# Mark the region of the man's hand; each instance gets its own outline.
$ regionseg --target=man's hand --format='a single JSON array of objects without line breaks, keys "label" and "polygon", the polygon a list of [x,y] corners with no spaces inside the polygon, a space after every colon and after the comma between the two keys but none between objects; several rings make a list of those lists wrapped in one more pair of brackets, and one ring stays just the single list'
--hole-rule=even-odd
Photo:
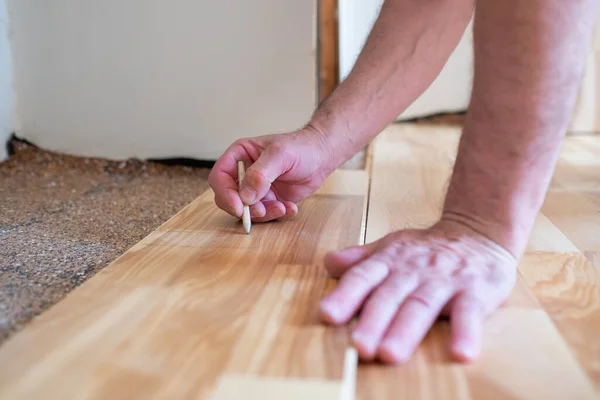
[{"label": "man's hand", "polygon": [[[264,222],[296,215],[298,211],[297,203],[313,193],[336,167],[331,148],[324,135],[315,129],[308,127],[299,131],[286,134],[278,134],[238,140],[226,150],[213,167],[208,180],[215,194],[215,201],[218,207],[234,216],[241,217],[244,204],[250,205],[250,211],[253,222]],[[244,160],[247,169],[240,190],[237,181],[237,164],[238,160]]]},{"label": "man's hand", "polygon": [[332,277],[341,277],[338,287],[324,299],[321,305],[322,318],[332,324],[345,324],[361,311],[352,338],[363,360],[378,358],[387,363],[400,363],[408,360],[440,314],[449,316],[451,325],[451,351],[459,360],[468,361],[477,357],[480,349],[481,326],[484,318],[498,307],[508,296],[516,281],[516,260],[508,251],[461,223],[443,220],[429,229],[398,231],[370,244],[331,253],[326,257],[325,266]]},{"label": "man's hand", "polygon": [[[250,205],[252,221],[263,222],[296,215],[297,203],[315,191],[332,171],[362,149],[420,95],[435,79],[461,38],[473,12],[473,0],[457,0],[441,2],[426,2],[393,0],[384,2],[372,32],[351,72],[336,89],[315,111],[305,129],[292,133],[239,140],[226,150],[216,163],[209,177],[209,183],[214,191],[217,206],[234,216],[241,217],[244,203]],[[242,191],[238,194],[236,162],[243,159],[247,169]]]}]

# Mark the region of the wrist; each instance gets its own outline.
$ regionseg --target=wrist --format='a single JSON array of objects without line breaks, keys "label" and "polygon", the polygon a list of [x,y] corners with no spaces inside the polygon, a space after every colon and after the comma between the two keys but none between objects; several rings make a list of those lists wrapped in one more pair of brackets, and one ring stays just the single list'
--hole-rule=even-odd
[{"label": "wrist", "polygon": [[478,245],[483,245],[489,250],[506,259],[511,261],[511,264],[517,264],[519,260],[518,256],[504,246],[499,244],[497,240],[492,239],[488,231],[489,225],[481,225],[477,222],[469,218],[462,218],[461,216],[449,215],[443,215],[430,229],[435,231],[439,229],[446,237],[450,237],[454,240],[458,241],[462,241],[466,244],[472,241]]},{"label": "wrist", "polygon": [[310,122],[299,132],[304,138],[304,139],[309,141],[317,156],[317,162],[319,171],[326,177],[342,164],[339,160],[339,156],[336,151],[336,144],[331,135],[321,127]]},{"label": "wrist", "polygon": [[513,152],[504,150],[500,144],[492,150],[490,146],[479,143],[479,138],[467,137],[463,136],[451,181],[445,199],[443,209],[443,218],[454,220],[470,226],[512,253],[518,259],[525,249],[537,214],[542,205],[546,184],[546,174],[536,174],[528,162],[529,157],[515,157]]},{"label": "wrist", "polygon": [[331,172],[339,167],[355,155],[362,147],[356,143],[356,140],[352,140],[352,135],[348,130],[344,128],[344,123],[340,121],[342,117],[328,110],[319,109],[312,117],[305,127],[306,130],[317,137],[320,144],[324,151],[326,160],[324,160],[325,167]]},{"label": "wrist", "polygon": [[526,227],[519,228],[510,223],[502,222],[490,218],[486,218],[474,215],[457,207],[449,207],[444,209],[439,222],[457,224],[467,228],[495,244],[505,251],[511,254],[511,256],[518,260],[522,255],[526,246],[530,229]]}]

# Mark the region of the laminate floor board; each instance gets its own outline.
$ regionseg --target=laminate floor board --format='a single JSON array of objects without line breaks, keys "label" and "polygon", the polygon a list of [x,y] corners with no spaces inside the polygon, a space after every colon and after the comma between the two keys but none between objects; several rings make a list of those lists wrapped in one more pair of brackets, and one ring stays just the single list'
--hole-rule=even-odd
[{"label": "laminate floor board", "polygon": [[429,333],[411,360],[404,365],[393,367],[378,365],[359,365],[357,379],[357,399],[400,399],[421,400],[520,399],[595,399],[594,388],[543,310],[527,309],[515,307],[504,307],[492,315],[486,322],[483,334],[484,338],[481,357],[473,364],[463,365],[451,361],[447,349],[449,338],[449,329],[446,322],[439,322]]},{"label": "laminate floor board", "polygon": [[[555,192],[566,191],[568,192],[579,191],[600,193],[600,184],[597,179],[597,178],[600,173],[600,165],[576,165],[569,163],[560,163],[556,169],[549,188],[549,192]],[[600,153],[597,157],[600,158]]]},{"label": "laminate floor board", "polygon": [[323,270],[322,259],[327,251],[374,241],[399,228],[425,228],[437,220],[455,158],[460,128],[403,124],[388,127],[366,151],[366,171],[339,170],[312,196],[301,203],[298,217],[276,223],[254,224],[250,235],[245,235],[240,222],[217,209],[210,189],[0,347],[0,399],[120,399],[307,399],[448,399],[453,400],[598,399],[600,394],[600,348],[596,339],[600,330],[600,199],[597,151],[600,147],[600,137],[567,137],[544,205],[536,220],[516,284],[507,301],[484,322],[482,357],[472,364],[455,363],[449,356],[449,322],[439,320],[408,363],[397,367],[356,363],[356,352],[349,347],[349,326],[335,328],[322,324],[317,316],[319,302],[336,284]]},{"label": "laminate floor board", "polygon": [[[568,192],[569,185],[557,186],[537,219],[528,247],[528,252],[519,266],[519,279],[506,303],[486,320],[483,330],[483,345],[481,357],[475,363],[464,365],[453,361],[448,355],[449,335],[448,322],[440,321],[434,326],[412,359],[405,365],[390,368],[379,365],[359,365],[357,379],[357,394],[359,399],[527,399],[597,399],[597,367],[599,360],[592,336],[597,335],[596,314],[600,308],[595,299],[599,284],[585,261],[584,249],[593,248],[594,240],[584,235],[600,231],[595,221],[599,208],[581,193]],[[367,243],[375,240],[394,230],[404,228],[423,228],[434,222],[439,215],[459,136],[460,130],[398,125],[387,129],[372,144],[372,177],[367,225]],[[566,262],[566,257],[576,265],[575,272],[568,278],[558,271]],[[558,174],[573,165],[567,158],[559,163]],[[567,148],[570,157],[576,159],[579,143]],[[577,187],[587,187],[594,182],[579,183]],[[552,280],[550,288],[544,279]],[[579,230],[588,227],[584,234]]]},{"label": "laminate floor board", "polygon": [[[298,217],[277,223],[253,224],[251,235],[245,235],[239,221],[216,208],[211,190],[201,196],[5,344],[0,350],[0,398],[91,399],[118,398],[239,398],[239,394],[276,395],[277,391],[305,387],[311,397],[329,398],[330,393],[347,393],[346,358],[351,356],[347,327],[335,328],[318,323],[317,304],[334,283],[323,270],[322,259],[326,251],[363,243],[365,221],[364,214],[368,184],[368,173],[336,171],[317,194],[302,202]],[[246,389],[236,395],[227,391],[233,381]]]},{"label": "laminate floor board", "polygon": [[[372,242],[395,230],[410,228],[425,228],[435,222],[440,216],[442,209],[443,195],[451,174],[455,150],[458,143],[458,136],[455,129],[447,128],[427,128],[420,126],[409,126],[395,125],[382,133],[383,137],[378,138],[373,146],[371,187],[369,205],[369,220],[367,225],[366,242]],[[394,135],[387,132],[394,132],[400,128],[406,135]],[[430,143],[437,143],[433,147]],[[379,144],[385,141],[385,145]]]},{"label": "laminate floor board", "polygon": [[588,257],[579,253],[544,253],[527,254],[521,263],[520,269],[525,281],[551,317],[566,342],[570,347],[600,393],[600,341],[597,337],[600,333],[600,260],[599,253],[588,253]]},{"label": "laminate floor board", "polygon": [[566,191],[549,191],[542,207],[542,212],[566,237],[566,238],[582,252],[591,251],[600,251],[600,241],[598,238],[600,234],[600,204],[592,194],[573,190]]},{"label": "laminate floor board", "polygon": [[600,166],[600,143],[596,135],[587,135],[585,136],[567,136],[564,141],[562,147],[560,158],[558,161],[559,166],[566,163],[578,166]]},{"label": "laminate floor board", "polygon": [[574,252],[578,252],[579,250],[569,239],[566,235],[555,226],[543,213],[539,213],[536,217],[531,236],[526,249],[528,252],[533,251],[545,251]]}]

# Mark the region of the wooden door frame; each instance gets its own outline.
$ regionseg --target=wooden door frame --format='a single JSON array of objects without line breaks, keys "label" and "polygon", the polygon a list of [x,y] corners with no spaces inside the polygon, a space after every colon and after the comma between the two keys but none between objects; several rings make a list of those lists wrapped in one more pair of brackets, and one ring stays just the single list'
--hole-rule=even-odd
[{"label": "wooden door frame", "polygon": [[320,103],[330,95],[339,82],[339,59],[338,0],[317,0],[317,7],[318,29],[317,33],[318,39],[318,53],[317,57],[318,61],[318,102]]}]

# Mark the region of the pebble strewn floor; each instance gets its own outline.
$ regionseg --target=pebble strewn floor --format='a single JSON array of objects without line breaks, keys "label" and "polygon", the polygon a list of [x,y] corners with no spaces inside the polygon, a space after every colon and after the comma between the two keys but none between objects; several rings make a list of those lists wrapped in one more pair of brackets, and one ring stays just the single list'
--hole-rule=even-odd
[{"label": "pebble strewn floor", "polygon": [[208,169],[165,165],[135,160],[118,162],[74,157],[51,153],[20,142],[13,141],[15,154],[0,165],[0,344],[40,313],[60,300],[70,291],[102,269],[208,188],[207,179]]}]

